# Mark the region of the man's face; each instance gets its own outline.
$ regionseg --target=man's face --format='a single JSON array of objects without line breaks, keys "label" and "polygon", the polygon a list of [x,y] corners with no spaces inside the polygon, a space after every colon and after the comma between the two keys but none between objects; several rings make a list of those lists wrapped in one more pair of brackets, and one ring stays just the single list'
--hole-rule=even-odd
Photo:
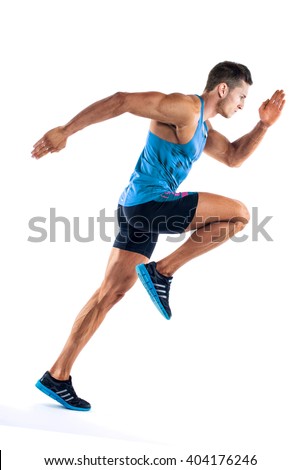
[{"label": "man's face", "polygon": [[249,85],[243,81],[242,81],[240,85],[231,90],[228,87],[226,95],[222,97],[218,104],[218,113],[224,117],[229,118],[233,116],[238,110],[242,110],[244,106],[244,102],[247,96],[249,88]]}]

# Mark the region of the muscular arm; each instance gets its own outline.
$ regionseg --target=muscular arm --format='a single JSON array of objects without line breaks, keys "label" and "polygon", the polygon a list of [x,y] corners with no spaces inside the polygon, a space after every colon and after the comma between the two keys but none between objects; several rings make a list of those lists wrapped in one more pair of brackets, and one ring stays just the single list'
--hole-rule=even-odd
[{"label": "muscular arm", "polygon": [[260,121],[258,123],[252,131],[231,143],[227,138],[212,128],[209,123],[209,128],[208,137],[204,151],[209,155],[219,161],[231,167],[239,167],[256,149],[263,138],[268,128],[265,124]]},{"label": "muscular arm", "polygon": [[135,93],[129,93],[119,92],[115,94],[92,104],[80,112],[65,125],[52,129],[47,133],[35,144],[32,154],[35,158],[39,158],[45,155],[49,152],[56,152],[64,148],[68,137],[86,127],[115,117],[128,112],[136,115],[165,123],[172,124],[178,128],[184,127],[190,124],[198,111],[196,103],[192,96],[175,93],[167,95],[162,93],[155,92]]},{"label": "muscular arm", "polygon": [[213,129],[210,123],[208,123],[209,130],[205,150],[206,153],[221,162],[231,167],[238,167],[254,152],[262,140],[267,130],[279,117],[285,103],[283,90],[277,90],[270,99],[265,101],[261,106],[259,110],[260,121],[257,124],[252,131],[231,143],[227,138]]},{"label": "muscular arm", "polygon": [[177,93],[167,95],[157,92],[130,93],[119,92],[111,96],[95,103],[86,108],[77,115],[64,127],[69,136],[70,135],[88,126],[117,116],[128,112],[139,116],[166,123],[174,124],[176,126],[184,126],[191,117],[191,97]]}]

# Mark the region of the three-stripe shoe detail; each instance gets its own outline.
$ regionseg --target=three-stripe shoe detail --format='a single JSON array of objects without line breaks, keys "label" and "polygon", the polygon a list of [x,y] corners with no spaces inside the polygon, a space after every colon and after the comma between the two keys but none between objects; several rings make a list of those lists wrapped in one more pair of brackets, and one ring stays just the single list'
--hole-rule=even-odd
[{"label": "three-stripe shoe detail", "polygon": [[147,264],[141,264],[136,266],[136,271],[138,276],[149,295],[154,304],[160,312],[166,319],[170,319],[172,314],[169,305],[169,294],[172,277],[168,277],[164,276],[157,271],[155,261]]},{"label": "three-stripe shoe detail", "polygon": [[[167,299],[167,295],[168,291],[167,288],[168,286],[162,284],[154,283],[154,286],[159,297],[165,299]],[[170,280],[169,282],[171,282]]]},{"label": "three-stripe shoe detail", "polygon": [[[68,391],[67,393],[67,389],[64,390],[56,392],[58,396],[59,395],[62,398],[67,402],[73,399],[74,397],[75,396],[71,396],[71,395]],[[64,392],[64,396],[63,394]]]}]

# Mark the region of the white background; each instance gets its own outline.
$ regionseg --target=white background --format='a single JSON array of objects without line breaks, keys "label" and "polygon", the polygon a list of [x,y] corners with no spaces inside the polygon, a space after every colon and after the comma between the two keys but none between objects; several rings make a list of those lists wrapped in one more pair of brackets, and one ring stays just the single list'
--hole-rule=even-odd
[{"label": "white background", "polygon": [[[264,2],[173,0],[131,1],[11,1],[0,6],[1,56],[1,349],[0,442],[4,470],[20,468],[33,470],[43,468],[43,456],[81,457],[138,455],[175,456],[184,459],[190,454],[257,454],[260,470],[300,469],[300,337],[299,277],[300,192],[299,188],[300,30],[296,2]],[[149,91],[202,93],[210,69],[221,60],[231,60],[247,64],[254,78],[244,110],[228,121],[218,117],[211,123],[233,141],[257,124],[259,105],[278,88],[285,89],[288,101],[279,121],[270,129],[257,152],[239,169],[230,169],[203,155],[180,189],[213,192],[240,199],[250,208],[258,206],[260,222],[266,215],[274,216],[266,227],[274,242],[268,242],[260,235],[258,242],[252,241],[252,223],[246,228],[247,242],[229,243],[183,267],[176,275],[171,293],[172,321],[166,322],[152,305],[139,283],[113,310],[79,358],[72,372],[76,391],[94,406],[88,414],[68,412],[40,393],[33,385],[55,360],[64,343],[76,314],[101,282],[111,245],[97,237],[91,243],[65,242],[62,225],[57,228],[57,242],[29,243],[28,220],[36,216],[49,218],[50,207],[71,220],[79,216],[82,237],[87,231],[88,217],[96,218],[103,207],[111,217],[145,141],[148,121],[127,115],[89,128],[71,137],[65,150],[37,161],[30,158],[32,146],[48,129],[65,123],[84,107],[117,91]],[[178,246],[161,238],[153,257],[157,260]],[[114,227],[108,223],[107,234],[114,238]]]}]

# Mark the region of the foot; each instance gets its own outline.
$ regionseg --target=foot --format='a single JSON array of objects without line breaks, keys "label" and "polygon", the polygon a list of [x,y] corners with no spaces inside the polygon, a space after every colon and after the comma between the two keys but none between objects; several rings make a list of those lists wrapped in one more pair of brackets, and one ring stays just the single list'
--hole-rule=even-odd
[{"label": "foot", "polygon": [[155,262],[151,262],[147,264],[140,264],[136,266],[136,271],[140,280],[147,291],[153,302],[157,308],[164,317],[169,320],[172,315],[169,305],[169,293],[172,277],[168,277],[164,276],[157,271]]},{"label": "foot", "polygon": [[52,377],[49,372],[46,372],[40,380],[36,383],[36,387],[44,393],[52,398],[57,401],[65,407],[72,410],[83,411],[89,411],[91,407],[89,403],[82,399],[77,396],[74,389],[72,385],[71,376],[65,381],[58,380]]}]

